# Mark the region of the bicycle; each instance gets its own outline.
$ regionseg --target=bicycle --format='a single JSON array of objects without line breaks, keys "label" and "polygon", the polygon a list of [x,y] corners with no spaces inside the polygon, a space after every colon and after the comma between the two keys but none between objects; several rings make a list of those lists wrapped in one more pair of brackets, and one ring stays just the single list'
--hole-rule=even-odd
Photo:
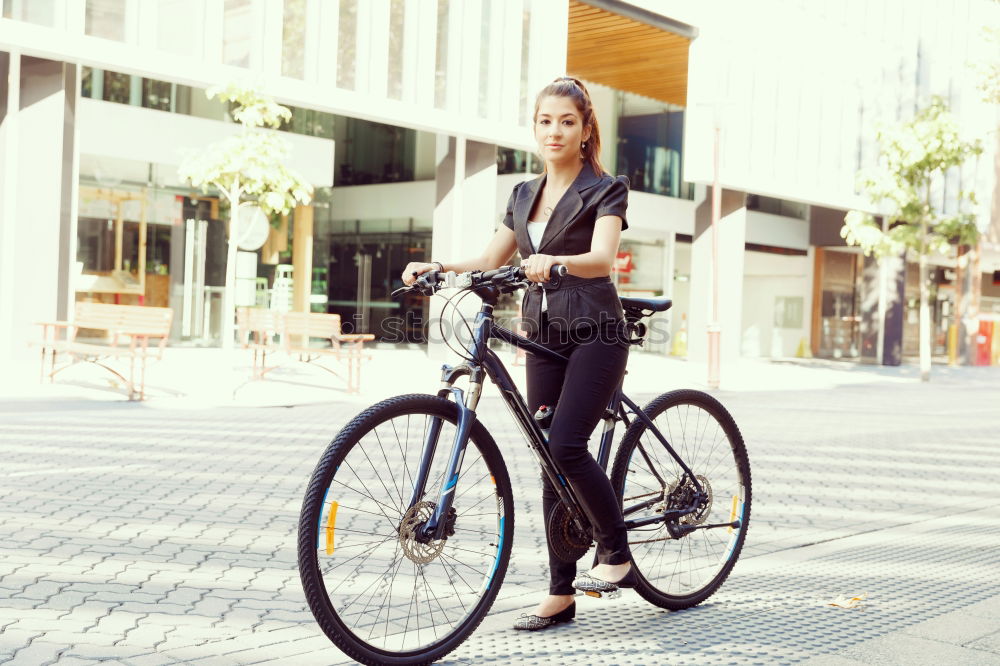
[{"label": "bicycle", "polygon": [[[436,395],[414,394],[391,397],[361,412],[342,429],[322,455],[309,482],[300,515],[298,549],[300,575],[310,609],[327,637],[349,656],[365,664],[428,664],[457,648],[485,618],[503,582],[512,547],[514,507],[510,478],[496,442],[475,413],[486,376],[497,386],[536,459],[561,498],[547,521],[548,537],[560,559],[577,562],[593,546],[590,522],[571,487],[548,454],[543,430],[488,341],[498,339],[534,354],[566,358],[494,323],[493,310],[499,296],[527,285],[522,268],[505,267],[492,271],[457,274],[426,273],[404,291],[432,295],[444,287],[478,295],[482,299],[462,364],[442,366],[442,384]],[[617,421],[626,425],[610,477],[629,531],[637,593],[656,606],[677,610],[697,605],[713,594],[729,576],[745,541],[751,505],[750,465],[740,431],[727,410],[712,396],[688,389],[662,394],[641,408],[624,394],[620,383],[606,411],[597,460],[606,471]],[[621,298],[631,343],[640,345],[647,331],[642,318],[671,307],[668,298]],[[454,386],[461,377],[468,377],[468,390]],[[552,272],[554,281],[565,271],[561,266]]]}]

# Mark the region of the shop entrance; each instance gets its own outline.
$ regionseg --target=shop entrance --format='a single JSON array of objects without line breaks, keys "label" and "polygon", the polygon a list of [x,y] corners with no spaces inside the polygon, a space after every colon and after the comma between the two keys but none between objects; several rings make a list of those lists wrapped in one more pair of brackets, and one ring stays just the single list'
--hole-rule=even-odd
[{"label": "shop entrance", "polygon": [[391,298],[392,291],[402,286],[401,271],[411,261],[427,261],[430,254],[431,232],[416,232],[406,234],[384,233],[354,234],[315,234],[312,291],[312,310],[340,314],[344,332],[373,333],[378,340],[389,342],[424,342],[424,323],[427,313],[427,299],[423,297],[407,297],[401,300]]}]

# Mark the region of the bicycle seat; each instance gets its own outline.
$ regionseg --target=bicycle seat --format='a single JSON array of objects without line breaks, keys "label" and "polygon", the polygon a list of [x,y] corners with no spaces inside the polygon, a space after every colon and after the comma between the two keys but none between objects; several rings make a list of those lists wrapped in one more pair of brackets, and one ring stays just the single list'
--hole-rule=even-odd
[{"label": "bicycle seat", "polygon": [[631,308],[661,312],[668,310],[672,304],[672,300],[668,298],[646,298],[620,297],[621,305],[626,309]]}]

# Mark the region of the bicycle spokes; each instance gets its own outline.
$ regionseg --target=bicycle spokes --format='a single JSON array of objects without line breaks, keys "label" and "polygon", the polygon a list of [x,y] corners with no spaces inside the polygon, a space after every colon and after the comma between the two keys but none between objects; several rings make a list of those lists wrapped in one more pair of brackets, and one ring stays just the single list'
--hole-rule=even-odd
[{"label": "bicycle spokes", "polygon": [[[495,484],[481,453],[470,450],[457,483],[451,511],[446,514],[442,539],[427,538],[422,530],[435,511],[443,486],[448,453],[456,430],[453,424],[421,415],[402,415],[376,425],[346,452],[327,489],[318,521],[317,555],[324,584],[335,614],[353,634],[372,646],[391,651],[415,650],[442,639],[466,618],[488,585],[499,559],[503,516]],[[428,433],[436,427],[441,445],[424,457]],[[409,503],[423,462],[426,478],[414,504]]]}]

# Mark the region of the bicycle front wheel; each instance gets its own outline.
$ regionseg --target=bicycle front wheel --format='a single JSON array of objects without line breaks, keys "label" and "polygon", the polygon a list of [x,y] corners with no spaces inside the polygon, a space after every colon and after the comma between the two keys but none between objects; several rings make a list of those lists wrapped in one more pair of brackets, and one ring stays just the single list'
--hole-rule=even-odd
[{"label": "bicycle front wheel", "polygon": [[[678,539],[673,538],[662,521],[630,530],[628,534],[634,566],[638,573],[636,591],[648,601],[663,608],[678,610],[697,605],[713,594],[727,578],[740,554],[746,536],[751,504],[750,466],[743,439],[732,417],[714,397],[699,391],[681,390],[662,394],[643,408],[658,430],[689,468],[709,497],[696,511],[678,520],[682,527],[699,527]],[[662,514],[668,509],[687,506],[694,488],[681,468],[660,441],[643,422],[636,420],[627,429],[613,465],[611,478],[614,490],[622,502],[626,520],[635,520]],[[741,523],[739,528],[707,526],[737,522]]]},{"label": "bicycle front wheel", "polygon": [[[428,395],[406,395],[386,400],[357,415],[334,439],[318,463],[308,486],[300,517],[298,547],[300,575],[309,605],[323,632],[350,657],[365,664],[412,664],[433,662],[454,649],[478,626],[494,601],[507,569],[513,534],[513,503],[508,473],[493,439],[479,421],[473,425],[460,476],[450,492],[455,492],[451,514],[445,518],[447,537],[437,541],[424,539],[419,528],[432,515],[447,481],[444,477],[456,432],[459,408],[451,401]],[[427,443],[432,445],[424,492],[410,503]]]}]

